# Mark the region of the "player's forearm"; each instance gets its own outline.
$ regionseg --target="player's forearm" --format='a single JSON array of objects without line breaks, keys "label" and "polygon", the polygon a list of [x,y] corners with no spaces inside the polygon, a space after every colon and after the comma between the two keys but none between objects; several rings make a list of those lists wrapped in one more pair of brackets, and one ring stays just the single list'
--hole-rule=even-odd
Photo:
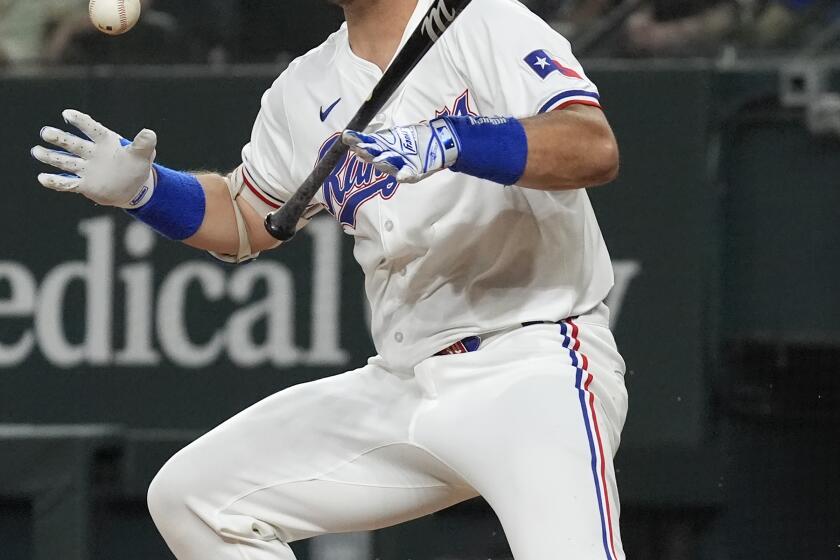
[{"label": "player's forearm", "polygon": [[157,136],[152,130],[144,129],[130,142],[87,115],[76,110],[66,110],[61,114],[67,123],[79,129],[84,134],[78,135],[51,127],[43,128],[40,136],[56,149],[34,146],[31,152],[36,159],[55,168],[54,173],[39,173],[38,180],[43,186],[56,191],[78,193],[101,205],[123,208],[131,215],[170,239],[182,241],[194,247],[210,251],[228,262],[243,262],[278,244],[263,228],[261,216],[245,201],[238,197],[234,207],[232,191],[224,177],[212,173],[196,174],[177,171],[155,163]]},{"label": "player's forearm", "polygon": [[613,181],[618,174],[619,162],[619,151],[614,135],[605,117],[600,109],[584,106],[573,106],[566,109],[522,120],[528,140],[528,157],[525,172],[518,184],[523,187],[545,190],[565,190],[597,186]]},{"label": "player's forearm", "polygon": [[402,182],[416,182],[443,169],[476,177],[496,183],[550,191],[575,189],[600,185],[612,181],[618,173],[618,148],[612,131],[602,111],[596,107],[575,105],[566,109],[520,120],[512,117],[457,117],[445,116],[426,123],[401,127],[372,134],[355,131],[344,131],[343,140],[354,153],[381,171],[392,175]]},{"label": "player's forearm", "polygon": [[[196,174],[204,191],[206,208],[201,226],[195,234],[183,242],[192,247],[221,254],[236,254],[239,243],[239,235],[232,201],[226,179],[215,173]],[[257,212],[240,197],[236,203],[239,207],[246,224],[252,251],[256,253],[270,249],[278,245],[277,241],[268,234],[262,224],[263,221]]]}]

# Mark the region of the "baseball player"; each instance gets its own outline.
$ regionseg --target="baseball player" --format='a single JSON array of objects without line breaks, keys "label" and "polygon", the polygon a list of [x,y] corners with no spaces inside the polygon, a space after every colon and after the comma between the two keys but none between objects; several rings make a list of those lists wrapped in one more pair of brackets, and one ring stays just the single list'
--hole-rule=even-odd
[{"label": "baseball player", "polygon": [[155,163],[156,134],[144,129],[130,143],[81,112],[66,110],[63,118],[83,136],[47,127],[40,136],[59,149],[33,148],[33,156],[63,172],[38,176],[43,187],[82,194],[99,204],[120,207],[164,235],[237,263],[277,246],[262,225],[266,215],[284,203],[334,141],[352,147],[327,180],[299,227],[320,211],[329,212],[355,241],[355,256],[365,274],[377,354],[361,369],[287,389],[238,414],[176,454],[154,479],[147,498],[153,519],[174,554],[181,560],[292,560],[291,542],[326,533],[377,529],[422,516],[481,494],[499,516],[516,560],[622,560],[618,500],[613,464],[627,410],[623,361],[616,348],[603,302],[613,283],[610,259],[585,189],[611,181],[618,171],[617,143],[600,107],[600,95],[570,51],[570,44],[516,0],[480,0],[472,3],[411,74],[367,131],[341,131],[434,0],[333,0],[345,10],[346,24],[319,47],[293,62],[265,94],[240,166],[228,175],[183,173]]}]

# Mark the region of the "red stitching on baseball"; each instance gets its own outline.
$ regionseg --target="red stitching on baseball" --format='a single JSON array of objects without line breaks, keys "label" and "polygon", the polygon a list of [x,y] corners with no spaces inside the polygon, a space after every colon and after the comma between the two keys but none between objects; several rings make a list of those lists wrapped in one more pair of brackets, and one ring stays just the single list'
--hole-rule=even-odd
[{"label": "red stitching on baseball", "polygon": [[126,13],[125,0],[119,0],[118,4],[118,8],[120,23],[121,24],[120,31],[123,32],[127,30],[128,26],[128,22]]}]

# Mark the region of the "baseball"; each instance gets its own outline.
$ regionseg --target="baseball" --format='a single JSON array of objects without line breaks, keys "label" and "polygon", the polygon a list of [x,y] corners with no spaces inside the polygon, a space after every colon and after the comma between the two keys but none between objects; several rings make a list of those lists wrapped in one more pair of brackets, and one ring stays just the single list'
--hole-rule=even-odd
[{"label": "baseball", "polygon": [[92,22],[98,30],[109,35],[121,35],[134,27],[140,17],[141,9],[140,0],[89,0],[89,14]]}]

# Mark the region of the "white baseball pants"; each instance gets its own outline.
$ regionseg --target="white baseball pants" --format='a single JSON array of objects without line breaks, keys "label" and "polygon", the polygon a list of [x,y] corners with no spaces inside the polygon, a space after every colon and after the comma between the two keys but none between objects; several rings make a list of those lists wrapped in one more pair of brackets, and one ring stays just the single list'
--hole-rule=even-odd
[{"label": "white baseball pants", "polygon": [[619,502],[612,463],[627,410],[623,363],[607,326],[605,307],[596,313],[560,323],[523,327],[485,340],[478,351],[468,354],[431,357],[417,366],[413,375],[390,372],[377,357],[358,370],[284,390],[242,412],[179,452],[164,466],[151,485],[148,498],[153,519],[175,556],[181,560],[293,560],[289,542],[327,533],[378,529],[429,514],[480,494],[499,516],[516,560],[624,560],[619,531]]}]

